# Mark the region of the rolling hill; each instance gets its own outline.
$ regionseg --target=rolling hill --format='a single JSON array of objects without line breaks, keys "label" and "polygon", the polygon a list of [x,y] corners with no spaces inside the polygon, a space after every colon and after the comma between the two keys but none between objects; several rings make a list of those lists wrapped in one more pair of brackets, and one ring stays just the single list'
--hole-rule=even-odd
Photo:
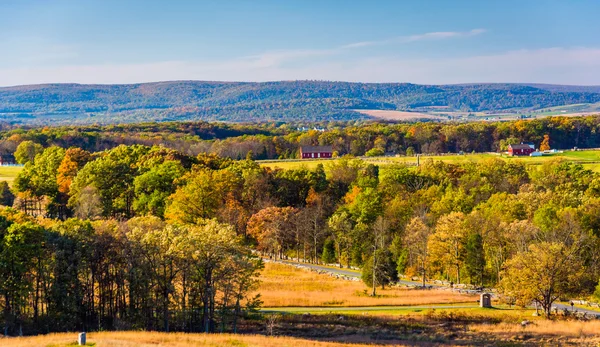
[{"label": "rolling hill", "polygon": [[595,103],[600,102],[600,86],[568,86],[533,84],[476,84],[454,85],[421,85],[405,83],[360,83],[313,81],[288,81],[257,83],[247,82],[173,81],[140,84],[108,85],[54,84],[6,87],[0,88],[0,119],[13,124],[120,123],[139,121],[212,120],[239,122],[258,121],[309,121],[365,119],[371,117],[359,110],[388,110],[425,112],[438,108],[450,111],[471,112],[509,112],[533,110],[566,105]]}]

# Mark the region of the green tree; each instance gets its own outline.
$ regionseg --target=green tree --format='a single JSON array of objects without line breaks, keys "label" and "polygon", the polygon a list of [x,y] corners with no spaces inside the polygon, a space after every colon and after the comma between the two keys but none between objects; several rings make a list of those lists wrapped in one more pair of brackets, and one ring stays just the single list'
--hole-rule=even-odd
[{"label": "green tree", "polygon": [[232,172],[225,169],[216,171],[214,170],[200,169],[186,174],[182,179],[184,184],[176,189],[175,193],[170,196],[165,212],[165,216],[170,220],[185,223],[194,223],[198,220],[214,218],[219,210],[225,203],[230,193],[235,193],[239,192],[241,184],[239,177]]},{"label": "green tree", "polygon": [[176,186],[173,182],[184,174],[184,169],[180,162],[174,161],[164,161],[166,162],[153,167],[146,172],[134,178],[135,199],[133,205],[135,212],[141,215],[152,214],[160,217],[164,217],[165,205],[169,196],[175,192]]},{"label": "green tree", "polygon": [[[1,296],[4,300],[3,304],[5,324],[5,334],[14,329],[22,324],[21,316],[24,312],[22,311],[33,288],[33,283],[30,279],[29,275],[33,270],[41,254],[44,232],[43,228],[30,222],[21,224],[16,223],[9,226],[8,229],[0,230],[0,290]],[[2,228],[6,228],[7,223],[4,221]]]},{"label": "green tree", "polygon": [[78,173],[71,185],[70,194],[71,196],[68,202],[69,207],[75,207],[85,188],[91,186],[95,188],[100,197],[102,208],[102,216],[107,217],[124,218],[128,218],[133,216],[133,203],[135,194],[134,185],[134,180],[138,172],[138,164],[141,157],[149,151],[149,147],[135,145],[133,146],[120,146],[104,153],[98,159],[88,162]]},{"label": "green tree", "polygon": [[483,240],[482,236],[478,232],[473,232],[468,235],[465,246],[465,268],[472,285],[476,283],[483,286],[485,266],[486,262],[484,253]]},{"label": "green tree", "polygon": [[[382,290],[387,285],[397,280],[397,275],[396,264],[390,251],[386,249],[379,249],[366,260],[361,270],[361,279],[367,286],[372,287],[381,286]],[[375,269],[375,277],[373,274],[373,269]],[[375,291],[371,295],[376,296]],[[373,279],[375,279],[375,283],[373,283]]]},{"label": "green tree", "polygon": [[[63,217],[66,213],[59,198],[59,193],[57,181],[58,168],[65,154],[65,150],[59,147],[53,146],[47,148],[37,155],[34,161],[29,161],[15,179],[14,185],[16,190],[24,195],[35,198],[35,209],[26,208],[22,209],[27,213],[31,213],[35,215],[42,215],[47,214],[52,217]],[[43,200],[46,199],[46,203],[42,205]],[[33,205],[29,203],[26,205]]]},{"label": "green tree", "polygon": [[321,260],[324,264],[331,264],[335,262],[336,260],[335,242],[331,239],[327,238],[329,239],[326,239],[323,245],[323,249],[322,253]]},{"label": "green tree", "polygon": [[8,206],[10,207],[13,205],[15,197],[6,181],[1,181],[0,184],[0,205]]},{"label": "green tree", "polygon": [[15,160],[20,164],[26,164],[34,161],[35,157],[43,151],[43,147],[39,144],[32,141],[24,141],[19,144],[14,154],[15,156]]}]

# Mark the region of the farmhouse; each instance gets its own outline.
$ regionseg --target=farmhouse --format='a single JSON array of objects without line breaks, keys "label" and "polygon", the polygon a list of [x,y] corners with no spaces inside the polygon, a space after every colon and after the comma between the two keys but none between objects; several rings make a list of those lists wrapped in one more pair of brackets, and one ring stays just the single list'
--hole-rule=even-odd
[{"label": "farmhouse", "polygon": [[10,154],[0,154],[0,165],[15,165],[16,163],[16,161],[14,155]]},{"label": "farmhouse", "polygon": [[300,149],[300,158],[304,159],[311,158],[332,158],[332,146],[302,146]]},{"label": "farmhouse", "polygon": [[528,144],[523,143],[519,144],[510,144],[508,147],[508,151],[509,155],[514,156],[528,156],[532,153],[535,152],[535,145],[531,144]]}]

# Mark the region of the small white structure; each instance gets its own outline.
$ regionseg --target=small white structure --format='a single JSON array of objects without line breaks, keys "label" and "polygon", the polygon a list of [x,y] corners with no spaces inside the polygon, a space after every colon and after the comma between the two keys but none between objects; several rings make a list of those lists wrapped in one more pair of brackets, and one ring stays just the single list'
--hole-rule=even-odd
[{"label": "small white structure", "polygon": [[80,333],[79,332],[78,339],[78,345],[82,346],[85,345],[86,345],[86,333],[84,332]]},{"label": "small white structure", "polygon": [[542,156],[543,154],[543,153],[539,151],[535,151],[530,154],[531,157],[535,157]]}]

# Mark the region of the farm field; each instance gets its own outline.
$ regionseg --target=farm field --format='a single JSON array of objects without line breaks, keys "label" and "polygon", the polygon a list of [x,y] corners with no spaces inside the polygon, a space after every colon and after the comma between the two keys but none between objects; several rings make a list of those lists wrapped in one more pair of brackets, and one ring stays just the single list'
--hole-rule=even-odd
[{"label": "farm field", "polygon": [[[431,156],[425,155],[420,155],[420,162],[423,163],[428,160],[441,161],[449,163],[478,162],[492,158],[499,158],[508,161],[522,162],[526,164],[538,165],[551,160],[560,159],[581,163],[584,167],[600,173],[600,150],[583,150],[581,151],[566,151],[559,153],[537,157],[512,157],[505,155],[490,153],[464,154],[464,155],[453,154],[447,155],[435,155]],[[290,169],[305,167],[308,169],[313,169],[321,162],[325,167],[335,159],[329,159],[303,160],[299,159],[297,160],[281,160],[283,161],[272,160],[260,161],[261,166],[265,166],[273,168]],[[408,164],[416,164],[417,160],[416,156],[400,156],[396,157],[365,157],[359,158],[368,163],[378,164],[383,166],[391,164],[401,163]]]},{"label": "farm field", "polygon": [[412,112],[407,111],[385,110],[362,110],[356,109],[357,112],[368,115],[372,117],[385,120],[400,121],[407,121],[424,120],[422,119],[431,120],[448,120],[448,118],[428,113]]},{"label": "farm field", "polygon": [[24,167],[20,166],[0,166],[0,181],[7,181],[9,185],[11,185],[18,174],[22,169]]},{"label": "farm field", "polygon": [[378,296],[374,297],[370,296],[370,289],[362,282],[341,280],[331,276],[293,267],[288,265],[273,263],[266,263],[260,279],[261,283],[257,292],[261,294],[261,299],[264,303],[262,307],[338,307],[367,306],[395,306],[467,303],[473,304],[477,300],[476,296],[453,293],[447,290],[416,290],[403,287],[395,287],[377,290]]}]

